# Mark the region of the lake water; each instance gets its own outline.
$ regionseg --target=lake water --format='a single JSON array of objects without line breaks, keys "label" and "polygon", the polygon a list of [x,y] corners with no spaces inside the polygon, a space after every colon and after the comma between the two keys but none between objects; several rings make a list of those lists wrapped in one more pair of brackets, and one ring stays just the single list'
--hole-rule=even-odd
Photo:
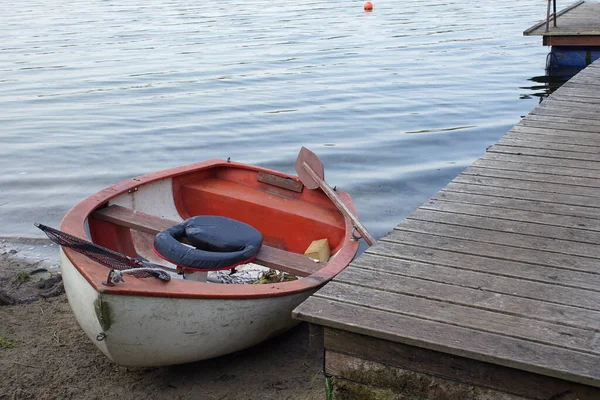
[{"label": "lake water", "polygon": [[539,37],[522,37],[522,31],[544,17],[546,2],[445,0],[375,0],[373,13],[364,13],[361,1],[261,0],[194,2],[179,0],[35,0],[3,3],[0,36],[0,237],[42,237],[32,225],[35,221],[57,226],[65,212],[80,200],[102,188],[132,176],[216,157],[251,163],[291,173],[300,146],[310,147],[324,162],[328,183],[351,193],[362,221],[375,237],[382,236],[447,183],[536,106],[543,86],[530,79],[544,74],[546,53]]}]

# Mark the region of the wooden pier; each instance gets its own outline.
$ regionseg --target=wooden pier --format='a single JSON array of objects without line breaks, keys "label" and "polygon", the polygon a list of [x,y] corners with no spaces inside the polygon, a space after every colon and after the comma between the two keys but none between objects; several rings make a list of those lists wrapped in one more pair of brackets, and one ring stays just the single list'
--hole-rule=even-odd
[{"label": "wooden pier", "polygon": [[600,3],[596,3],[587,1],[579,1],[556,13],[556,19],[551,14],[550,18],[542,21],[523,32],[524,36],[543,36],[543,45],[552,46],[600,46]]},{"label": "wooden pier", "polygon": [[294,317],[312,323],[315,344],[324,348],[324,369],[336,399],[549,399],[600,399],[600,61],[590,65],[540,104],[479,159],[357,259],[350,266],[295,310]]}]

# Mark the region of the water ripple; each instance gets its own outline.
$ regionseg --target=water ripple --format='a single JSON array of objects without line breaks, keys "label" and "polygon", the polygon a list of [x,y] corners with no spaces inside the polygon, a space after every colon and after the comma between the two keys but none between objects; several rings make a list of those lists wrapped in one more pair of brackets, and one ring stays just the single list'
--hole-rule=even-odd
[{"label": "water ripple", "polygon": [[36,0],[4,3],[0,53],[0,108],[0,236],[38,236],[31,224],[35,220],[55,225],[73,204],[101,188],[131,176],[214,157],[227,158],[291,172],[300,145],[312,148],[325,162],[329,182],[352,192],[363,222],[379,237],[433,194],[509,129],[538,102],[529,79],[543,74],[546,50],[531,38],[523,38],[520,32],[544,16],[544,5],[511,0],[504,2],[453,0],[377,2],[374,13],[364,13],[360,4],[345,2],[253,0],[214,3],[211,7],[181,0],[115,1]]}]

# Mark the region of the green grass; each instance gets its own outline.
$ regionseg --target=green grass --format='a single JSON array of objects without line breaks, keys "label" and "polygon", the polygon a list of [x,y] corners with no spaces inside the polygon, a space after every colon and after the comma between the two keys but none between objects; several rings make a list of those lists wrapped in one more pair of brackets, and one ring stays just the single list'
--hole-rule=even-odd
[{"label": "green grass", "polygon": [[334,395],[333,382],[332,378],[328,377],[326,377],[325,380],[326,400],[333,400]]},{"label": "green grass", "polygon": [[17,347],[18,341],[13,339],[11,339],[6,335],[8,334],[2,333],[4,334],[0,334],[0,349],[10,348],[14,348]]},{"label": "green grass", "polygon": [[20,283],[21,284],[28,280],[30,277],[29,273],[25,271],[23,271],[19,273],[16,278],[15,281]]}]

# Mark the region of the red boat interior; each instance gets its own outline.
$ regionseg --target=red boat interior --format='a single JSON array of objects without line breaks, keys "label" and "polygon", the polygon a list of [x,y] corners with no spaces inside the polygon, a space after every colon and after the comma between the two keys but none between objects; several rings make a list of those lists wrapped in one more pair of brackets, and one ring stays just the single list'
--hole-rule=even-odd
[{"label": "red boat interior", "polygon": [[[173,176],[172,185],[175,206],[182,219],[200,215],[215,215],[228,217],[250,224],[263,234],[264,258],[276,251],[279,257],[285,257],[288,252],[303,254],[312,241],[327,238],[333,254],[343,246],[346,228],[344,217],[322,191],[307,189],[294,177],[266,173],[262,170],[238,164],[222,164],[213,167]],[[88,220],[93,241],[101,245],[135,257],[140,249],[140,238],[150,241],[153,234],[177,222],[160,219],[155,216],[144,217],[117,206],[112,206],[94,213]]]}]

